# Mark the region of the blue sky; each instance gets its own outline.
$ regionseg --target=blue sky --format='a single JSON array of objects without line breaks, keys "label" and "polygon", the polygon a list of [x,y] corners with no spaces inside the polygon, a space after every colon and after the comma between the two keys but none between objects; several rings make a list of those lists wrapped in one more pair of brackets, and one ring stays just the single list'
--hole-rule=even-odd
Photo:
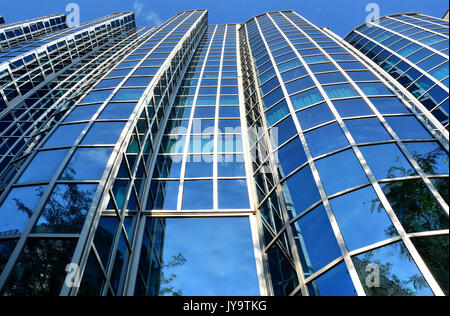
[{"label": "blue sky", "polygon": [[67,4],[71,2],[77,3],[80,7],[81,13],[81,23],[113,12],[126,11],[138,11],[137,21],[139,26],[152,26],[171,17],[179,11],[196,8],[209,9],[210,24],[229,23],[241,23],[258,14],[269,11],[285,10],[292,9],[310,20],[317,25],[330,27],[333,31],[343,36],[365,21],[367,14],[365,10],[368,3],[378,3],[382,15],[404,12],[420,12],[433,16],[442,17],[448,8],[448,0],[307,0],[157,0],[74,0],[70,1],[52,0],[27,1],[19,0],[13,1],[1,0],[0,15],[3,15],[8,23],[53,13],[64,13]]}]

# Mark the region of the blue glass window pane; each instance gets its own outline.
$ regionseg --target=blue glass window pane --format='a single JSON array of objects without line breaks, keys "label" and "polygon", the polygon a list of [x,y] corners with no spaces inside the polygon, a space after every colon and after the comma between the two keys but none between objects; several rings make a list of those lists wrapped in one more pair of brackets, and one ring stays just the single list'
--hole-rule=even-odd
[{"label": "blue glass window pane", "polygon": [[301,127],[304,130],[317,126],[330,121],[334,120],[334,117],[326,103],[325,103],[303,110],[297,113]]},{"label": "blue glass window pane", "polygon": [[22,233],[34,211],[34,209],[45,191],[46,186],[33,186],[31,187],[27,187],[13,188],[0,207],[0,234],[3,238],[9,235],[18,235]]},{"label": "blue glass window pane", "polygon": [[394,97],[382,97],[380,98],[370,98],[370,100],[378,110],[381,114],[397,114],[410,113],[410,112],[407,108],[398,98]]},{"label": "blue glass window pane", "polygon": [[200,156],[202,155],[196,155],[194,156],[188,156],[186,164],[186,171],[185,178],[213,178],[213,156],[206,155]]},{"label": "blue glass window pane", "polygon": [[100,180],[102,176],[105,171],[106,165],[108,161],[113,150],[113,148],[78,148],[62,175],[60,179],[69,180]]},{"label": "blue glass window pane", "polygon": [[221,96],[220,99],[220,105],[239,105],[239,96],[229,95],[231,96]]},{"label": "blue glass window pane", "polygon": [[377,179],[381,179],[403,177],[415,175],[417,174],[395,144],[382,144],[384,145],[368,146],[359,147],[374,175]]},{"label": "blue glass window pane", "polygon": [[244,156],[240,155],[218,155],[218,177],[246,177],[246,171],[245,167]]},{"label": "blue glass window pane", "polygon": [[286,88],[289,94],[292,94],[315,86],[314,81],[313,83],[312,79],[308,76],[288,83],[286,84]]},{"label": "blue glass window pane", "polygon": [[213,181],[205,180],[196,180],[194,181],[185,181],[184,184],[183,205],[182,208],[184,210],[207,210],[214,209],[213,204]]},{"label": "blue glass window pane", "polygon": [[[360,164],[352,150],[347,150],[345,151],[320,160],[315,163],[321,177],[322,182],[327,193],[329,195],[336,193],[355,186],[369,182]],[[335,167],[339,165],[339,169]]]},{"label": "blue glass window pane", "polygon": [[370,71],[350,71],[352,72],[347,72],[351,79],[355,81],[374,81],[379,80],[375,77],[374,73],[373,75]]},{"label": "blue glass window pane", "polygon": [[159,181],[159,188],[154,209],[161,210],[176,210],[177,208],[178,197],[180,181]]},{"label": "blue glass window pane", "polygon": [[137,101],[141,98],[143,93],[144,93],[145,89],[120,89],[115,95],[112,100],[113,101]]},{"label": "blue glass window pane", "polygon": [[384,84],[380,83],[358,83],[358,85],[364,93],[368,96],[388,95],[392,95],[393,94]]},{"label": "blue glass window pane", "polygon": [[109,103],[100,115],[98,119],[102,120],[103,119],[107,120],[108,119],[129,119],[134,110],[136,106],[136,103]]},{"label": "blue glass window pane", "polygon": [[[367,296],[433,296],[433,294],[414,262],[408,251],[402,242],[390,245],[353,257],[354,264],[365,290]],[[380,281],[383,282],[383,286],[377,287],[368,287],[366,283],[366,278],[369,277],[373,270],[366,271],[368,264],[376,264],[379,268],[380,274]]]},{"label": "blue glass window pane", "polygon": [[294,235],[301,240],[302,247],[299,250],[303,265],[306,273],[312,273],[316,272],[328,264],[342,255],[332,228],[327,214],[323,205],[320,205],[302,217],[293,226]]},{"label": "blue glass window pane", "polygon": [[449,174],[449,158],[446,152],[438,143],[434,142],[409,142],[404,144],[413,156],[423,171],[428,174]]},{"label": "blue glass window pane", "polygon": [[350,251],[354,250],[397,236],[398,234],[385,211],[382,207],[374,211],[373,207],[379,199],[372,187],[367,187],[330,200],[330,202],[337,221],[347,246]]},{"label": "blue glass window pane", "polygon": [[282,178],[286,176],[307,161],[307,158],[302,146],[301,142],[299,138],[296,138],[290,142],[279,149],[276,154],[277,159],[279,163],[279,168]]},{"label": "blue glass window pane", "polygon": [[99,84],[95,86],[95,89],[114,88],[117,87],[122,81],[124,79],[103,79]]},{"label": "blue glass window pane", "polygon": [[337,85],[325,86],[323,87],[327,94],[330,99],[335,99],[348,98],[352,97],[359,96],[355,89],[349,84],[339,84],[341,85]]},{"label": "blue glass window pane", "polygon": [[99,109],[100,105],[91,105],[87,106],[79,106],[77,107],[72,111],[64,122],[64,123],[73,122],[79,121],[90,120],[97,111]]},{"label": "blue glass window pane", "polygon": [[339,125],[337,123],[333,123],[326,126],[313,130],[304,134],[312,154],[314,158],[315,157],[340,149],[349,145],[348,141]]},{"label": "blue glass window pane", "polygon": [[347,82],[347,79],[339,72],[330,72],[332,73],[317,74],[316,77],[321,84],[339,83],[343,82]]},{"label": "blue glass window pane", "polygon": [[88,94],[80,103],[103,103],[109,97],[113,90],[102,90],[100,91],[94,91]]},{"label": "blue glass window pane", "polygon": [[55,173],[68,152],[68,150],[52,150],[50,151],[42,151],[37,154],[30,164],[26,169],[20,178],[18,183],[36,182],[49,182],[55,174]]},{"label": "blue glass window pane", "polygon": [[285,97],[281,88],[277,88],[277,89],[273,91],[264,97],[263,98],[264,107],[266,108],[266,109],[271,107],[273,105]]},{"label": "blue glass window pane", "polygon": [[56,186],[53,192],[47,201],[45,206],[36,225],[31,232],[36,233],[61,233],[76,234],[80,233],[84,225],[85,219],[90,207],[98,185],[90,184],[83,185],[79,184],[63,184]]},{"label": "blue glass window pane", "polygon": [[293,69],[289,71],[285,72],[281,74],[283,81],[286,82],[297,78],[302,77],[308,74],[304,67],[298,67],[300,68]]},{"label": "blue glass window pane", "polygon": [[94,144],[113,144],[115,145],[117,141],[125,126],[126,122],[96,122],[91,128],[83,140],[82,145]]},{"label": "blue glass window pane", "polygon": [[63,125],[59,126],[43,147],[44,148],[64,147],[73,145],[78,137],[82,134],[81,133],[86,126],[86,124],[73,124],[69,125]]},{"label": "blue glass window pane", "polygon": [[387,117],[386,119],[388,123],[393,129],[398,136],[402,139],[431,139],[432,137],[416,118],[411,116],[405,117]]},{"label": "blue glass window pane", "polygon": [[250,209],[248,190],[247,185],[247,180],[218,180],[219,200],[219,209]]},{"label": "blue glass window pane", "polygon": [[277,78],[278,77],[275,77],[265,83],[260,87],[261,91],[261,95],[263,96],[267,94],[274,89],[279,86],[280,86],[280,84]]},{"label": "blue glass window pane", "polygon": [[284,120],[273,127],[270,131],[270,136],[273,147],[274,148],[276,148],[280,146],[297,134],[297,130],[295,125],[291,117],[290,116]]},{"label": "blue glass window pane", "polygon": [[239,118],[240,116],[240,111],[239,107],[228,107],[222,106],[224,107],[220,107],[219,112],[219,117],[222,118]]},{"label": "blue glass window pane", "polygon": [[290,212],[291,217],[293,218],[299,215],[303,212],[321,199],[318,191],[316,185],[313,175],[309,166],[306,166],[299,171],[288,179],[283,185],[283,191],[288,204],[293,206]]},{"label": "blue glass window pane", "polygon": [[343,118],[348,117],[352,117],[369,115],[373,115],[373,113],[363,99],[359,98],[354,99],[342,100],[337,100],[333,101],[333,104],[339,113]]},{"label": "blue glass window pane", "polygon": [[275,124],[288,115],[290,112],[286,102],[283,99],[283,101],[276,105],[265,113],[265,114],[269,127],[273,126]]},{"label": "blue glass window pane", "polygon": [[309,293],[312,296],[357,296],[357,294],[350,276],[345,264],[341,263],[335,267],[308,285]]},{"label": "blue glass window pane", "polygon": [[194,115],[194,118],[213,118],[215,117],[216,109],[215,107],[196,107]]},{"label": "blue glass window pane", "polygon": [[147,87],[150,83],[152,81],[153,77],[131,77],[125,82],[123,86],[128,87]]},{"label": "blue glass window pane", "polygon": [[317,73],[331,71],[335,71],[339,70],[335,67],[335,65],[331,63],[322,63],[318,64],[313,64],[309,65],[310,68],[312,72]]},{"label": "blue glass window pane", "polygon": [[306,107],[320,102],[324,100],[318,89],[315,88],[307,91],[305,91],[290,97],[295,109],[299,110]]},{"label": "blue glass window pane", "polygon": [[413,179],[386,183],[382,183],[381,186],[385,195],[401,223],[407,233],[412,233],[439,230],[444,230],[449,228],[449,223],[448,216],[443,209],[439,205],[421,179]]},{"label": "blue glass window pane", "polygon": [[[162,254],[163,264],[167,265],[174,262],[174,258],[179,258],[183,264],[166,268],[165,274],[169,275],[173,274],[177,276],[170,284],[171,289],[166,286],[161,286],[159,296],[171,295],[175,292],[182,292],[182,296],[228,296],[232,295],[247,296],[260,296],[250,226],[248,218],[187,218],[185,219],[165,219],[165,230]],[[215,240],[227,242],[211,242]]]},{"label": "blue glass window pane", "polygon": [[391,140],[391,137],[381,124],[378,119],[374,118],[368,118],[364,119],[346,120],[345,123],[350,132],[357,143],[378,142]]}]

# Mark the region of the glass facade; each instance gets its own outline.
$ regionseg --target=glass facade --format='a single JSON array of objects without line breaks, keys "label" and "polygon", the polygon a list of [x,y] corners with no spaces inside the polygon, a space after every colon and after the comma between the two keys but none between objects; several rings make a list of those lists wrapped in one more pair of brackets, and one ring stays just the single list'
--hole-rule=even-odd
[{"label": "glass facade", "polygon": [[448,130],[449,120],[449,43],[449,25],[448,21],[420,14],[402,14],[385,16],[376,21],[370,22],[356,29],[346,37],[346,40],[387,72],[405,88]]},{"label": "glass facade", "polygon": [[293,11],[268,12],[241,24],[208,25],[208,10],[187,10],[176,15],[156,28],[136,27],[133,13],[119,13],[70,29],[39,36],[31,45],[25,41],[0,53],[0,95],[3,103],[0,112],[0,294],[6,296],[37,295],[91,296],[258,296],[417,296],[448,295],[448,134],[444,121],[431,118],[420,98],[401,90],[405,88],[363,52],[328,30],[317,27]]}]

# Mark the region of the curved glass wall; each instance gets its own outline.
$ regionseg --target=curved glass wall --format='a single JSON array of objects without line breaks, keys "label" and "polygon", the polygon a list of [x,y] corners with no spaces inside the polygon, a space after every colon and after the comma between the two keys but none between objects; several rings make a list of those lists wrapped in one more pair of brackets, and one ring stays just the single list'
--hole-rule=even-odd
[{"label": "curved glass wall", "polygon": [[419,100],[433,116],[437,118],[448,131],[449,119],[449,36],[449,25],[447,21],[420,14],[401,14],[399,15],[385,16],[376,21],[370,22],[356,29],[347,36],[346,40],[387,72]]},{"label": "curved glass wall", "polygon": [[[448,291],[448,205],[448,140],[441,140],[415,115],[409,110],[408,103],[390,89],[388,84],[341,43],[294,12],[290,11],[264,14],[248,21],[240,33],[243,47],[248,40],[250,51],[242,51],[246,58],[242,63],[246,90],[246,106],[260,211],[266,246],[265,251],[270,267],[274,295],[440,295]],[[275,269],[284,263],[283,276]],[[378,278],[374,284],[371,278],[375,270]]]}]

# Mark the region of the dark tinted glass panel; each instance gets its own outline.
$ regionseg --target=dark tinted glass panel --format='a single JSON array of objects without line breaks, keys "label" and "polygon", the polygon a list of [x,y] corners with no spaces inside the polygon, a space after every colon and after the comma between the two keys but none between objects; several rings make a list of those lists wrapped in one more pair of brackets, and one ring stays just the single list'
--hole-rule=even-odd
[{"label": "dark tinted glass panel", "polygon": [[423,259],[438,283],[446,296],[450,295],[449,294],[449,236],[438,236],[415,238],[411,239],[414,245]]},{"label": "dark tinted glass panel", "polygon": [[448,217],[435,200],[421,179],[408,180],[388,183],[383,183],[381,186],[394,211],[405,229],[409,233],[437,230],[448,229],[449,225],[448,221]]},{"label": "dark tinted glass panel", "polygon": [[104,266],[107,266],[109,256],[111,251],[111,247],[115,236],[118,223],[118,217],[101,217],[99,221],[94,239],[94,243],[98,252],[100,259]]},{"label": "dark tinted glass panel", "polygon": [[17,242],[16,240],[3,240],[1,241],[0,242],[0,273],[2,272],[4,267],[7,263],[10,257],[10,256],[14,250]]},{"label": "dark tinted glass panel", "polygon": [[321,276],[310,284],[308,286],[309,294],[312,296],[356,296],[357,294],[350,276],[345,264],[341,263],[330,271]]},{"label": "dark tinted glass panel", "polygon": [[86,145],[89,144],[113,144],[115,145],[126,123],[124,122],[96,122],[91,128],[87,133],[87,134],[83,140],[82,144]]},{"label": "dark tinted glass panel", "polygon": [[407,117],[387,117],[386,119],[388,123],[389,123],[396,133],[401,139],[428,139],[433,138],[424,127],[420,123],[415,117]]},{"label": "dark tinted glass panel", "polygon": [[321,205],[301,218],[293,226],[294,234],[299,241],[303,246],[299,248],[300,255],[305,272],[312,274],[342,255],[333,231],[328,217],[324,207]]},{"label": "dark tinted glass panel", "polygon": [[98,185],[64,184],[56,186],[50,197],[47,201],[44,209],[33,231],[35,233],[80,233],[84,223],[87,214],[89,210]]},{"label": "dark tinted glass panel", "polygon": [[321,104],[301,111],[297,113],[300,123],[303,130],[307,130],[308,129],[327,122],[334,120],[334,117],[326,103]]},{"label": "dark tinted glass panel", "polygon": [[[26,242],[25,247],[16,264],[5,286],[2,291],[2,295],[7,296],[59,296],[61,289],[66,278],[66,267],[72,259],[77,240],[69,239],[64,240],[52,239],[41,239],[31,238]],[[51,277],[43,277],[45,276],[53,276]]]},{"label": "dark tinted glass panel", "polygon": [[276,154],[279,162],[279,169],[281,173],[281,177],[287,176],[289,174],[308,160],[302,146],[300,139],[298,137],[293,140],[279,149]]}]

